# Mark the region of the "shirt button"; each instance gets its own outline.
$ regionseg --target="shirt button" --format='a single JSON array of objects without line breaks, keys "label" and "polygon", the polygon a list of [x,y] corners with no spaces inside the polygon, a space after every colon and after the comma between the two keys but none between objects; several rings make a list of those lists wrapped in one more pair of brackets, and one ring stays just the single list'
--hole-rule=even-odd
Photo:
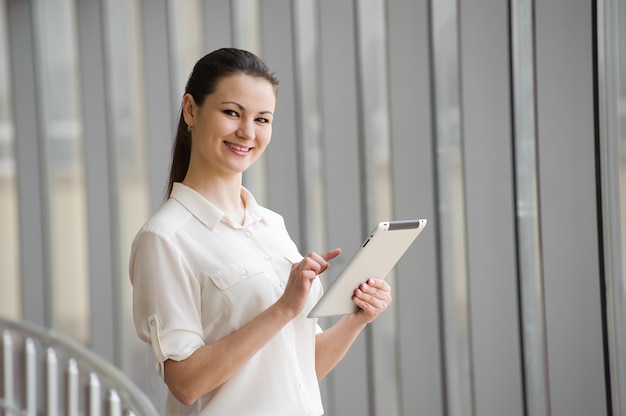
[{"label": "shirt button", "polygon": [[249,238],[251,237],[251,233],[248,231],[247,231],[244,233],[245,237]]},{"label": "shirt button", "polygon": [[280,283],[280,288],[283,289],[285,288],[285,283],[283,282]]},{"label": "shirt button", "polygon": [[245,269],[241,271],[241,274],[245,276],[247,275],[247,269],[246,271]]},{"label": "shirt button", "polygon": [[298,387],[300,390],[304,389],[304,386],[301,382],[300,384],[299,382]]},{"label": "shirt button", "polygon": [[268,255],[265,255],[264,258],[267,262],[268,261],[272,258]]},{"label": "shirt button", "polygon": [[149,325],[151,326],[155,326],[156,324],[156,319],[152,318],[149,321]]}]

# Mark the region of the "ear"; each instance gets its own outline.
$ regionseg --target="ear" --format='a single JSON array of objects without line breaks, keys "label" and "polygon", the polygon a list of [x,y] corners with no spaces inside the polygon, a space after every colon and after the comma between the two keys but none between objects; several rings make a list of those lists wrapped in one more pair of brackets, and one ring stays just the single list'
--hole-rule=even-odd
[{"label": "ear", "polygon": [[195,123],[195,117],[197,106],[194,99],[192,95],[187,93],[183,96],[182,109],[183,117],[185,122],[189,127],[193,127]]}]

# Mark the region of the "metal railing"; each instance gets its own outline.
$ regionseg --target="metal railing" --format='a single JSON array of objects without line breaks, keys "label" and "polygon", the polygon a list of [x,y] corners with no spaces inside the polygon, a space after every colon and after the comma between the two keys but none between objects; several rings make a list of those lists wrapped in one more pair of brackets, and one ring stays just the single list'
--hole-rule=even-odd
[{"label": "metal railing", "polygon": [[42,328],[26,322],[17,322],[0,317],[0,329],[2,333],[0,365],[0,415],[12,416],[21,415],[33,416],[38,415],[56,416],[60,415],[77,416],[81,415],[94,416],[149,416],[158,415],[154,406],[141,390],[139,390],[125,374],[96,354],[77,343],[60,335],[53,330]]}]

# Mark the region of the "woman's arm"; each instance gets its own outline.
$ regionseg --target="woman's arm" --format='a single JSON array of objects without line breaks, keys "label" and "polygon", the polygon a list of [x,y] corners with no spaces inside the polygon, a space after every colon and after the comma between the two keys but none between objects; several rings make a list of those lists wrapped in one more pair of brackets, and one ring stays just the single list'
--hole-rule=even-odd
[{"label": "woman's arm", "polygon": [[211,391],[225,382],[247,361],[266,344],[285,325],[297,315],[277,302],[260,314],[247,324],[223,339],[200,347],[190,356],[183,361],[165,360],[164,365],[164,379],[174,397],[185,405],[190,405],[203,395]]},{"label": "woman's arm", "polygon": [[332,327],[316,336],[316,343],[315,362],[318,381],[323,378],[336,366],[345,355],[354,341],[367,324],[371,322],[381,313],[386,310],[392,299],[390,294],[391,288],[383,279],[370,279],[355,291],[353,300],[360,309],[356,313],[344,316]]},{"label": "woman's arm", "polygon": [[328,261],[339,254],[339,250],[332,250],[323,254],[309,253],[301,262],[293,264],[285,291],[279,300],[248,323],[223,339],[199,348],[183,361],[166,360],[164,364],[164,378],[169,389],[176,399],[187,405],[194,403],[197,399],[223,384],[246,362],[275,336],[284,326],[298,315],[304,307],[312,284],[316,276],[328,268]]}]

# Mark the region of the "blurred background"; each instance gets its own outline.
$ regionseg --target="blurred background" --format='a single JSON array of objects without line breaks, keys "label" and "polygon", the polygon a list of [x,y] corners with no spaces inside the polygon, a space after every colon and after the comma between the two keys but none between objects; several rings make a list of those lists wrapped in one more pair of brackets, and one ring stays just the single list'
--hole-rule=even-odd
[{"label": "blurred background", "polygon": [[322,278],[327,285],[376,222],[392,219],[428,218],[428,226],[389,277],[395,292],[392,308],[366,329],[339,367],[321,383],[327,415],[466,415],[479,416],[554,415],[626,415],[626,265],[626,2],[619,0],[404,0],[0,0],[0,315],[54,329],[86,346],[126,373],[162,410],[166,392],[147,346],[137,340],[132,322],[128,258],[133,235],[164,200],[171,148],[185,83],[195,61],[217,47],[234,46],[254,51],[276,70],[281,82],[272,143],[263,158],[245,175],[245,184],[262,204],[282,214],[302,253],[342,246],[344,254]]}]

